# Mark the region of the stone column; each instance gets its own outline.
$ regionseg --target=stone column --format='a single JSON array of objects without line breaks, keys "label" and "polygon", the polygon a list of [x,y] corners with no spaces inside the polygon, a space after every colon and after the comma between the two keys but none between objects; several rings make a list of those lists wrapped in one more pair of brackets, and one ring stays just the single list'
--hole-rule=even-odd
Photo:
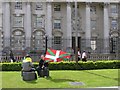
[{"label": "stone column", "polygon": [[91,34],[91,27],[90,20],[91,22],[90,13],[90,3],[86,3],[86,29],[85,33],[86,45],[87,48],[92,46],[90,46],[91,44],[90,45]]},{"label": "stone column", "polygon": [[48,37],[48,47],[52,47],[52,9],[51,2],[47,2],[47,21],[46,25],[47,23],[46,28],[46,34]]},{"label": "stone column", "polygon": [[67,4],[67,47],[72,47],[72,34],[71,21],[71,5],[69,1]]},{"label": "stone column", "polygon": [[3,13],[3,27],[4,33],[3,31],[4,37],[4,47],[10,47],[10,3],[9,2],[5,2],[4,5],[3,10],[4,8]]},{"label": "stone column", "polygon": [[109,25],[109,17],[108,8],[109,4],[108,3],[104,3],[104,51],[102,52],[106,53],[110,52],[108,51],[109,47],[109,28],[110,30]]},{"label": "stone column", "polygon": [[25,24],[25,31],[26,43],[26,47],[31,47],[31,34],[32,30],[31,25],[31,6],[30,2],[25,3],[27,4],[26,9],[25,20],[24,18],[25,22],[24,20]]}]

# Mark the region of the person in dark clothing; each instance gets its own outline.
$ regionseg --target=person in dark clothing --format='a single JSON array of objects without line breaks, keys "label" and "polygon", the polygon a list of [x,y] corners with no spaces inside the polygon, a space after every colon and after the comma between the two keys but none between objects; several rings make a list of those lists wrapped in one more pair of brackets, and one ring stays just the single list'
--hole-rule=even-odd
[{"label": "person in dark clothing", "polygon": [[39,77],[40,75],[40,71],[43,69],[44,65],[44,55],[41,55],[41,59],[40,59],[38,67],[36,68],[38,75]]},{"label": "person in dark clothing", "polygon": [[49,63],[45,61],[44,62],[44,67],[48,67]]},{"label": "person in dark clothing", "polygon": [[49,62],[45,61],[44,60],[44,65],[43,69],[44,71],[44,75],[45,77],[49,77],[49,69],[48,65],[49,67]]},{"label": "person in dark clothing", "polygon": [[12,50],[10,50],[10,57],[11,61],[15,62],[16,60],[15,61],[14,56]]},{"label": "person in dark clothing", "polygon": [[49,75],[49,68],[48,67],[49,63],[45,61],[45,56],[43,55],[41,55],[41,58],[39,62],[39,65],[36,69],[39,77],[44,77],[44,76],[48,77]]}]

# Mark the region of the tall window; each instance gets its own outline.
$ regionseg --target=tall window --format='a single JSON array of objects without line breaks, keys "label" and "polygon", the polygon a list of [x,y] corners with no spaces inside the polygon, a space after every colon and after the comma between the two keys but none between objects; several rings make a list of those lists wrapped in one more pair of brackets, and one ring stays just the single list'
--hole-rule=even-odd
[{"label": "tall window", "polygon": [[[75,25],[76,27],[75,23],[76,25],[75,18],[75,5],[72,5],[72,10],[71,15],[72,19],[71,24],[72,22],[72,30],[75,30]],[[78,12],[77,15],[77,30],[82,30],[81,27],[82,20],[81,19],[80,13]],[[77,5],[77,11],[80,11],[79,10],[79,5]]]},{"label": "tall window", "polygon": [[59,36],[55,37],[54,38],[54,44],[61,44],[61,37],[57,37]]},{"label": "tall window", "polygon": [[91,14],[96,14],[96,6],[91,6],[90,9]]},{"label": "tall window", "polygon": [[2,20],[3,16],[2,11],[2,2],[0,2],[0,27],[2,27]]},{"label": "tall window", "polygon": [[15,9],[23,10],[22,9],[22,2],[15,2]]},{"label": "tall window", "polygon": [[[75,5],[72,5],[73,9],[72,7],[72,18],[75,18]],[[79,5],[77,5],[77,11],[79,11]],[[79,16],[79,13],[77,13],[78,15],[76,16]]]},{"label": "tall window", "polygon": [[111,53],[116,53],[118,49],[117,47],[118,43],[118,38],[117,37],[113,37],[112,39],[111,37]]},{"label": "tall window", "polygon": [[0,14],[0,27],[2,27],[2,14]]},{"label": "tall window", "polygon": [[44,42],[42,41],[44,41],[43,37],[43,33],[40,31],[38,31],[35,33],[35,37],[34,41],[35,47],[37,50],[42,49],[43,49],[43,46]]},{"label": "tall window", "polygon": [[34,25],[34,27],[44,28],[44,18],[42,17],[36,17]]},{"label": "tall window", "polygon": [[54,48],[57,49],[61,49],[62,42],[62,38],[59,36],[55,36],[54,39]]},{"label": "tall window", "polygon": [[61,20],[60,19],[56,19],[55,21],[54,19],[54,29],[61,29]]},{"label": "tall window", "polygon": [[34,9],[39,10],[43,10],[43,3],[40,2],[36,2],[36,8]]},{"label": "tall window", "polygon": [[23,27],[23,16],[14,16],[13,25],[15,27]]},{"label": "tall window", "polygon": [[14,39],[11,41],[13,41],[12,44],[13,47],[15,48],[13,49],[20,50],[23,48],[24,44],[23,33],[20,31],[16,31],[14,34]]},{"label": "tall window", "polygon": [[111,5],[111,13],[117,13],[118,12],[117,5]]},{"label": "tall window", "polygon": [[[77,5],[77,9],[79,9],[79,5]],[[72,5],[73,8],[75,8],[75,5]]]},{"label": "tall window", "polygon": [[2,36],[1,38],[2,34],[0,29],[0,52],[2,49]]},{"label": "tall window", "polygon": [[94,30],[96,29],[96,20],[91,20],[91,29]]},{"label": "tall window", "polygon": [[118,24],[117,19],[112,19],[111,24],[111,29],[117,29],[118,28]]},{"label": "tall window", "polygon": [[54,11],[61,11],[61,5],[59,4],[54,4]]}]

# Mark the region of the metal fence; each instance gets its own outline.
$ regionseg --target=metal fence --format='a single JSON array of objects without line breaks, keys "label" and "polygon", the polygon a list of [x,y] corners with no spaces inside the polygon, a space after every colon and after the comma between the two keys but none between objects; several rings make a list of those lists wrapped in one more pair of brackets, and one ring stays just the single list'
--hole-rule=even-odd
[{"label": "metal fence", "polygon": [[[0,52],[0,56],[1,62],[10,62],[10,58],[9,51],[12,50],[14,55],[14,59],[15,58],[17,62],[22,61],[24,56],[28,53],[30,54],[33,59],[33,61],[39,61],[39,58],[41,54],[44,54],[47,47],[54,49],[57,49],[62,50],[68,52],[72,53],[71,52],[73,49],[75,53],[75,40],[73,37],[70,41],[70,39],[61,38],[53,39],[55,38],[49,39],[48,37],[47,41],[46,41],[41,44],[42,43],[37,43],[37,41],[37,39],[35,43],[32,39],[31,42],[31,47],[25,47],[24,43],[20,43],[20,40],[18,43],[11,44],[9,45],[11,46],[7,47],[2,46]],[[114,37],[116,38],[102,39],[83,39],[79,38],[78,41],[79,41],[78,43],[78,47],[81,53],[85,50],[87,52],[88,60],[113,60],[117,59],[117,60],[119,59],[120,61],[120,38]],[[17,48],[17,50],[15,46],[22,46],[24,46],[19,48],[19,47]],[[68,46],[70,46],[69,44],[71,41],[71,47]],[[40,38],[38,41],[43,42],[42,41],[43,39],[40,41]],[[23,44],[22,45],[18,45],[19,42],[19,44]],[[75,60],[75,58],[72,59]],[[16,44],[17,44],[17,45],[13,45]],[[36,44],[38,45],[35,45]]]}]

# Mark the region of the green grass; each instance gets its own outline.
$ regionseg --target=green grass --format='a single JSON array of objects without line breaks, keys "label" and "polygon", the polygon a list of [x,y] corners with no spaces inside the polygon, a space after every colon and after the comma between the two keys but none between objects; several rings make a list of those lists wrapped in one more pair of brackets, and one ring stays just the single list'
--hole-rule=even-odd
[{"label": "green grass", "polygon": [[[27,81],[27,82],[22,80],[21,76],[21,72],[1,72],[0,73],[2,73],[2,88],[84,88],[95,87],[112,86],[118,86],[118,69],[106,69],[102,70],[86,70],[78,71],[66,70],[62,71],[64,70],[56,71],[50,71],[50,77],[48,78],[39,78],[35,81]],[[86,85],[73,86],[68,83],[71,82],[82,82]]]}]

